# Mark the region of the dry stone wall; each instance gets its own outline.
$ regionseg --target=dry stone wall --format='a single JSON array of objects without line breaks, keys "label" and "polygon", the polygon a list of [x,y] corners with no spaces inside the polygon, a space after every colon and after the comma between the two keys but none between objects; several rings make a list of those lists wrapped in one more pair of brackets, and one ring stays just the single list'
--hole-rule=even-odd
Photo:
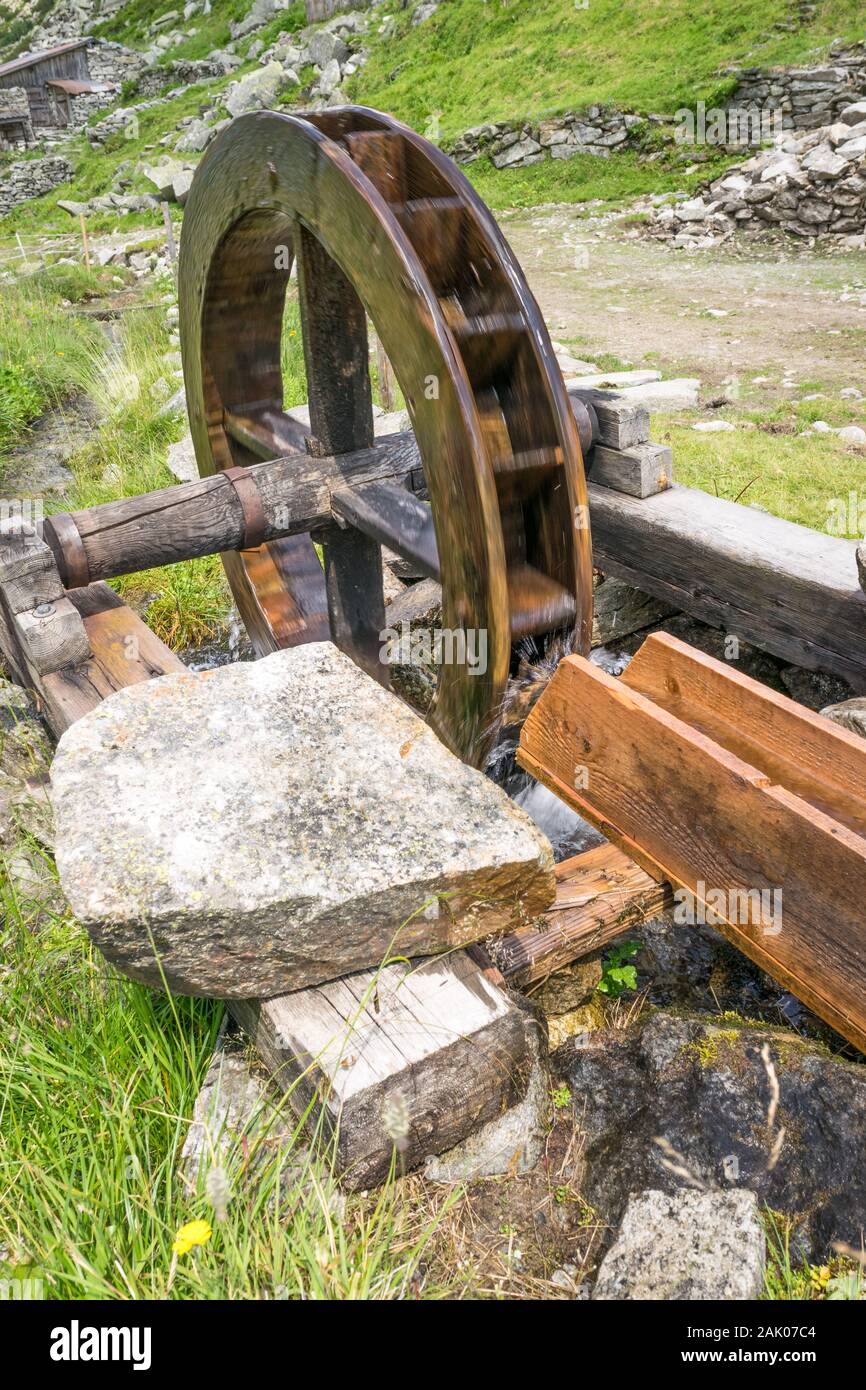
[{"label": "dry stone wall", "polygon": [[52,155],[42,159],[27,160],[13,163],[4,170],[3,182],[0,186],[0,216],[4,215],[19,203],[43,195],[72,177],[73,169],[68,160],[58,155]]},{"label": "dry stone wall", "polygon": [[828,65],[797,68],[741,69],[735,74],[740,81],[730,105],[738,108],[756,106],[767,112],[781,111],[783,129],[801,130],[812,129],[834,123],[842,110],[861,96],[866,96],[866,45],[860,44],[851,49],[837,52]]},{"label": "dry stone wall", "polygon": [[660,119],[593,105],[583,111],[567,113],[561,117],[538,121],[499,122],[470,128],[448,146],[448,152],[461,164],[470,164],[480,157],[489,157],[497,168],[525,167],[539,163],[548,158],[567,159],[582,152],[606,158],[615,150],[635,141],[646,122]]}]

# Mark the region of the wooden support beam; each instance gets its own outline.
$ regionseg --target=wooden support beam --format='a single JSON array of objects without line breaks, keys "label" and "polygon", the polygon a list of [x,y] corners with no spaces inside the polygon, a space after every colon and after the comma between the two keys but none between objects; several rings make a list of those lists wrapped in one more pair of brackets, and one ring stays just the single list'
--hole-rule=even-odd
[{"label": "wooden support beam", "polygon": [[11,665],[19,675],[26,673],[34,680],[86,659],[91,653],[79,614],[67,598],[51,551],[35,531],[16,520],[9,520],[0,529],[0,633]]},{"label": "wooden support beam", "polygon": [[386,1179],[396,1152],[397,1172],[417,1167],[428,1155],[441,1154],[524,1097],[535,1053],[530,1033],[533,1023],[464,951],[412,965],[396,964],[266,1001],[231,1001],[229,1006],[295,1108],[334,1141],[337,1164],[345,1185],[358,1189],[374,1185]]},{"label": "wooden support beam", "polygon": [[594,559],[599,568],[692,615],[792,663],[841,675],[861,689],[866,681],[866,598],[857,579],[856,542],[820,533],[740,504],[677,485],[643,500],[590,483],[589,490]]},{"label": "wooden support beam", "polygon": [[667,881],[658,881],[613,844],[603,844],[556,865],[556,899],[540,923],[527,924],[486,944],[491,956],[509,985],[523,986],[546,978],[554,971],[603,946],[672,905],[672,891]]},{"label": "wooden support beam", "polygon": [[[78,534],[90,582],[235,549],[244,544],[245,514],[236,490],[222,473],[209,477],[132,498],[121,499],[64,516],[64,526],[51,516],[44,521],[44,536],[55,557],[64,584],[80,587],[67,540],[70,520]],[[387,437],[381,444],[340,457],[310,458],[305,452],[249,466],[245,471],[255,485],[263,513],[265,541],[294,536],[332,525],[331,497],[336,490],[363,486],[367,481],[405,481],[418,466],[418,455],[413,436],[409,432]]]},{"label": "wooden support beam", "polygon": [[186,670],[185,666],[119,598],[106,584],[98,583],[86,589],[69,591],[68,600],[80,615],[91,653],[85,661],[42,677],[34,683],[42,712],[55,736],[59,737],[71,724],[117,690],[162,675]]},{"label": "wooden support beam", "polygon": [[[581,657],[566,657],[525,723],[518,755],[520,765],[574,807],[657,879],[667,878],[690,895],[694,911],[711,914],[706,919],[861,1050],[866,1050],[866,937],[862,910],[866,897],[866,840],[848,826],[866,816],[863,775],[866,753],[859,739],[708,657],[699,659],[651,636],[628,668],[628,679],[617,680]],[[639,688],[696,691],[700,670],[711,671],[716,687],[705,699],[690,693],[680,706],[684,716],[718,701],[724,711],[714,728],[720,739],[727,727],[744,731],[759,766],[656,703]],[[799,749],[809,750],[805,770],[790,777],[802,793],[809,791],[809,766],[822,774],[814,802],[772,779],[795,769]],[[786,761],[782,751],[789,738],[792,750]]]},{"label": "wooden support beam", "polygon": [[622,451],[649,441],[650,420],[649,411],[645,405],[631,401],[613,392],[596,389],[573,388],[569,393],[573,409],[576,402],[591,407],[594,414],[594,443]]},{"label": "wooden support beam", "polygon": [[644,498],[666,490],[672,483],[672,450],[667,446],[651,443],[637,444],[626,450],[617,450],[601,444],[595,446],[590,456],[588,475],[592,482],[639,498]]},{"label": "wooden support beam", "polygon": [[[374,446],[374,433],[366,313],[354,286],[312,233],[298,222],[295,231],[295,247],[312,436],[307,447],[314,456],[338,455]],[[333,641],[385,687],[389,684],[388,667],[379,657],[385,624],[381,550],[377,540],[348,528],[333,527],[323,535],[323,558],[329,622]]]}]

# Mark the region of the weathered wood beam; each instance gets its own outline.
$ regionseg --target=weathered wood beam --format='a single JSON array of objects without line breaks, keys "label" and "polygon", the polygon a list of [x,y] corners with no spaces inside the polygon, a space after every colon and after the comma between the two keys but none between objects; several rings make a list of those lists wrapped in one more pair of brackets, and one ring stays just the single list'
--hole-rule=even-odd
[{"label": "weathered wood beam", "polygon": [[[859,802],[858,824],[866,814],[866,801],[861,801],[866,750],[856,737],[708,657],[715,679],[727,684],[726,708],[743,708],[743,718],[724,718],[735,729],[763,724],[776,730],[775,741],[761,735],[754,764],[658,704],[641,691],[644,663],[639,652],[620,681],[580,657],[565,658],[525,723],[518,753],[519,764],[597,826],[652,875],[688,892],[685,901],[856,1046],[866,1052],[866,937],[862,909],[866,898],[866,839],[849,828],[852,802]],[[772,778],[781,771],[779,748],[791,736],[793,765],[799,748],[810,749],[813,766],[825,769],[817,805]],[[650,637],[646,644],[646,687],[658,689],[660,662],[664,687],[672,693],[682,679],[696,679],[691,657]],[[826,770],[838,763],[835,786]],[[824,807],[831,796],[834,816]]]},{"label": "weathered wood beam", "polygon": [[521,986],[546,978],[554,971],[595,950],[671,906],[673,893],[667,881],[659,882],[613,844],[603,844],[556,865],[557,890],[554,904],[546,911],[541,922],[524,925],[485,944],[507,984]]},{"label": "weathered wood beam", "polygon": [[398,1170],[416,1168],[427,1156],[442,1153],[520,1100],[525,1094],[535,1054],[531,1020],[464,950],[413,965],[395,964],[268,1000],[230,1001],[229,1009],[247,1033],[294,1108],[334,1143],[336,1166],[348,1188],[366,1188],[385,1180],[394,1160]]},{"label": "weathered wood beam", "polygon": [[857,579],[856,542],[821,533],[699,490],[674,485],[658,495],[641,500],[607,488],[589,484],[594,561],[607,574],[614,575],[692,615],[792,663],[841,675],[861,689],[866,681],[866,598]]},{"label": "weathered wood beam", "polygon": [[667,446],[651,443],[642,443],[625,450],[617,450],[597,443],[590,454],[588,475],[592,482],[640,498],[644,498],[666,490],[672,483],[672,450]]},{"label": "weathered wood beam", "polygon": [[[210,477],[64,515],[64,526],[51,516],[44,521],[44,536],[53,553],[65,584],[78,576],[66,537],[70,519],[77,531],[90,582],[243,547],[247,523],[240,495],[225,474],[218,473]],[[414,438],[409,432],[387,437],[381,444],[348,454],[314,459],[303,453],[256,464],[244,470],[257,491],[264,519],[263,541],[324,529],[333,522],[331,499],[335,491],[373,481],[404,481],[419,464]]]}]

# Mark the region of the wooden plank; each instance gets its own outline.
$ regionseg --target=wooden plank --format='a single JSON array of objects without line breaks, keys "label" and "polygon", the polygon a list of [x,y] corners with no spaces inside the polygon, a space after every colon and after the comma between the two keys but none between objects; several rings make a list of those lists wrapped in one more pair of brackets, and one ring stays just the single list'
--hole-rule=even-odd
[{"label": "wooden plank", "polygon": [[717,926],[741,949],[860,1049],[866,1050],[866,938],[862,909],[866,898],[866,840],[784,788],[771,784],[766,774],[584,659],[570,656],[562,662],[525,724],[517,759],[524,768],[578,810],[658,878],[665,877],[718,914]]},{"label": "wooden plank", "polygon": [[676,484],[660,494],[641,500],[590,483],[590,507],[595,564],[673,606],[795,664],[844,676],[858,688],[866,688],[866,598],[857,579],[856,542],[826,535],[745,506]]},{"label": "wooden plank", "polygon": [[557,897],[540,922],[529,924],[485,944],[487,949],[509,984],[522,986],[546,978],[554,971],[599,948],[672,905],[672,890],[666,881],[659,882],[613,844],[603,844],[556,865]]},{"label": "wooden plank", "polygon": [[414,1169],[429,1155],[443,1152],[524,1097],[533,1060],[533,1049],[524,1013],[463,950],[413,967],[397,964],[266,1001],[231,1001],[229,1006],[300,1115],[310,1107],[310,1124],[335,1139],[337,1166],[347,1187],[366,1188],[386,1178],[398,1143],[398,1168]]},{"label": "wooden plank", "polygon": [[736,670],[735,664],[721,662],[664,632],[649,636],[623,674],[622,681],[766,774],[770,781],[778,783],[862,835],[866,835],[866,740]]},{"label": "wooden plank", "polygon": [[595,445],[590,456],[589,476],[594,483],[640,498],[651,496],[668,488],[672,481],[672,450],[667,446],[651,443],[637,444],[626,450],[617,450],[601,444]]},{"label": "wooden plank", "polygon": [[118,597],[107,585],[99,583],[84,590],[69,591],[68,598],[81,615],[92,653],[88,660],[41,678],[37,691],[49,726],[57,737],[74,722],[116,690],[162,675],[186,670],[185,666]]}]

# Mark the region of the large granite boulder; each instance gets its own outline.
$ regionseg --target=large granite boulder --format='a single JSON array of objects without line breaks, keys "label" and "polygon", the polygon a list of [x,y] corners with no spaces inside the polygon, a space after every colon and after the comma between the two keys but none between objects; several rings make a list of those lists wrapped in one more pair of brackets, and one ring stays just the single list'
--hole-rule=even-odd
[{"label": "large granite boulder", "polygon": [[501,789],[457,759],[406,705],[378,685],[330,643],[316,643],[196,675],[173,675],[122,690],[73,725],[62,737],[52,769],[58,869],[71,906],[107,957],[135,979],[185,992],[228,997],[272,996],[374,966],[394,952],[417,957],[465,944],[538,915],[555,895],[550,843]]}]

